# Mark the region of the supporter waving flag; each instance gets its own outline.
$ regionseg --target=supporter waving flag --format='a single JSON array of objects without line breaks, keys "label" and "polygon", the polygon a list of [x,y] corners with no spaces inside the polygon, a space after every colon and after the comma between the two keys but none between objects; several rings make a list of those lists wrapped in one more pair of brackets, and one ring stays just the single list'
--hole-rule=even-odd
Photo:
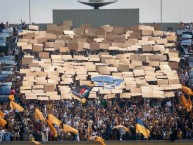
[{"label": "supporter waving flag", "polygon": [[14,95],[9,95],[9,97],[8,97],[10,101],[14,101],[15,100]]},{"label": "supporter waving flag", "polygon": [[48,114],[48,119],[50,123],[55,124],[59,126],[60,126],[61,122],[61,121],[51,114]]},{"label": "supporter waving flag", "polygon": [[186,108],[189,113],[192,109],[192,103],[190,97],[189,97],[188,101],[182,93],[181,100],[182,106]]},{"label": "supporter waving flag", "polygon": [[63,124],[63,128],[64,132],[68,132],[76,134],[78,134],[78,130],[77,130],[74,128],[65,124]]},{"label": "supporter waving flag", "polygon": [[93,84],[89,85],[83,85],[76,88],[72,90],[71,91],[72,94],[76,96],[74,98],[82,102],[83,104],[86,103],[87,98],[88,99],[90,92],[92,89],[94,85]]},{"label": "supporter waving flag", "polygon": [[39,121],[45,122],[45,119],[42,113],[41,111],[40,113],[40,110],[36,108],[35,111],[35,119],[37,120],[41,120]]},{"label": "supporter waving flag", "polygon": [[19,112],[23,112],[24,110],[25,109],[18,104],[12,101],[10,103],[10,107],[13,109],[17,110]]},{"label": "supporter waving flag", "polygon": [[5,120],[0,116],[0,126],[2,127],[6,126],[4,125],[7,124],[7,121]]},{"label": "supporter waving flag", "polygon": [[187,94],[189,95],[193,95],[193,93],[191,89],[185,86],[182,86],[182,90]]},{"label": "supporter waving flag", "polygon": [[5,116],[5,115],[1,110],[0,112],[0,117],[4,118]]},{"label": "supporter waving flag", "polygon": [[190,112],[191,111],[193,106],[192,107],[192,102],[190,98],[190,97],[189,95],[188,104],[188,110],[186,111]]},{"label": "supporter waving flag", "polygon": [[145,136],[144,137],[148,139],[150,135],[150,131],[146,124],[144,123],[143,122],[140,118],[137,117],[136,120],[136,133],[141,133]]},{"label": "supporter waving flag", "polygon": [[45,121],[49,124],[48,125],[54,136],[55,137],[57,137],[57,131],[49,120],[47,120]]}]

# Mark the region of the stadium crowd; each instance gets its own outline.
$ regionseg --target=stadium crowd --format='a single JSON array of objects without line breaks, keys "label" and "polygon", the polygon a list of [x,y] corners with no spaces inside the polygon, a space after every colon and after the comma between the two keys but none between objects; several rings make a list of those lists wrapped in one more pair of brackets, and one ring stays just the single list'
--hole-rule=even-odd
[{"label": "stadium crowd", "polygon": [[[148,127],[150,131],[150,140],[165,140],[188,139],[193,139],[193,111],[187,112],[185,108],[181,106],[181,90],[175,92],[175,98],[151,99],[139,97],[133,97],[130,99],[121,99],[118,94],[114,99],[104,100],[101,95],[98,100],[89,100],[85,106],[78,101],[74,100],[48,101],[30,100],[26,100],[24,95],[21,94],[19,89],[21,85],[23,76],[19,72],[20,68],[25,68],[26,66],[21,64],[21,59],[24,53],[19,47],[15,47],[12,52],[16,59],[16,65],[14,66],[13,73],[7,81],[12,81],[12,95],[14,93],[15,101],[23,107],[24,107],[24,111],[19,113],[10,108],[9,102],[5,103],[0,103],[0,109],[5,115],[4,119],[8,122],[4,127],[0,127],[0,141],[25,141],[34,139],[38,141],[50,141],[79,140],[83,141],[88,140],[89,137],[93,135],[100,136],[106,140],[145,140],[146,138],[141,134],[136,134],[135,127],[136,121],[136,117],[139,117]],[[54,125],[58,133],[57,137],[55,137],[46,123],[36,120],[34,116],[35,108],[38,108],[43,114],[45,118],[50,114],[54,115],[57,118],[63,123],[73,127],[79,131],[78,136],[72,133],[64,132],[62,126]],[[190,68],[188,67],[186,59],[181,59],[180,64],[179,75],[183,85],[189,86],[189,81],[188,72]],[[113,128],[118,125],[122,125],[128,128],[128,132],[122,128],[115,129]],[[71,84],[75,87],[76,83],[75,82]]]}]

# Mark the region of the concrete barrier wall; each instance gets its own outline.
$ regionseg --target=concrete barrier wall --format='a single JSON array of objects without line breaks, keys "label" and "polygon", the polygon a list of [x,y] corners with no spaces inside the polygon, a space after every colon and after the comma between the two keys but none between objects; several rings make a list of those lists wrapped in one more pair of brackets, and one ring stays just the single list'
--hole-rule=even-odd
[{"label": "concrete barrier wall", "polygon": [[[173,142],[167,141],[121,141],[123,142],[117,141],[106,141],[105,143],[108,145],[193,145],[193,140],[188,140],[190,141],[185,140],[187,141],[177,141]],[[99,145],[99,143],[93,142],[89,141],[91,142],[81,142],[73,141],[75,142],[69,141],[67,142],[41,142],[42,145]],[[34,143],[30,142],[2,142],[1,145],[35,145]]]},{"label": "concrete barrier wall", "polygon": [[[178,30],[180,25],[178,24],[180,23],[155,23],[159,25],[160,25],[161,30],[162,30],[166,31],[167,29],[167,27],[172,27],[174,31],[175,30]],[[149,26],[153,24],[154,23],[143,23],[141,24],[148,25],[149,25]]]}]

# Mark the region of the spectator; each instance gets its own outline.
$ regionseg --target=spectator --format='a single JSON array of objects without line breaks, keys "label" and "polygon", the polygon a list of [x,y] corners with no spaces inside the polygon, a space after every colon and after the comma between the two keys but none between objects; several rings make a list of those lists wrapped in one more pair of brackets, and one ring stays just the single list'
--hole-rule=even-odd
[{"label": "spectator", "polygon": [[11,141],[11,138],[12,134],[8,131],[6,131],[4,135],[4,141]]},{"label": "spectator", "polygon": [[27,24],[26,26],[25,22],[22,22],[22,30],[26,30],[27,28]]},{"label": "spectator", "polygon": [[1,143],[4,139],[5,130],[1,127],[0,128],[0,141]]},{"label": "spectator", "polygon": [[2,29],[5,29],[5,24],[4,26],[3,21],[0,25],[1,30]]}]

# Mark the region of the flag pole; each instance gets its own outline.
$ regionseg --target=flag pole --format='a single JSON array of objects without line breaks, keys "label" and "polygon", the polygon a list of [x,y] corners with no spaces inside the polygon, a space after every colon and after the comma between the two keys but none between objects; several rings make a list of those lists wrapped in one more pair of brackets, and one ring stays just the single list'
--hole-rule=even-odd
[{"label": "flag pole", "polygon": [[29,24],[31,24],[31,0],[29,0]]},{"label": "flag pole", "polygon": [[162,3],[163,5],[162,0],[160,0],[160,8],[161,20],[161,24],[162,22],[162,16],[163,8],[162,5],[163,7]]}]

